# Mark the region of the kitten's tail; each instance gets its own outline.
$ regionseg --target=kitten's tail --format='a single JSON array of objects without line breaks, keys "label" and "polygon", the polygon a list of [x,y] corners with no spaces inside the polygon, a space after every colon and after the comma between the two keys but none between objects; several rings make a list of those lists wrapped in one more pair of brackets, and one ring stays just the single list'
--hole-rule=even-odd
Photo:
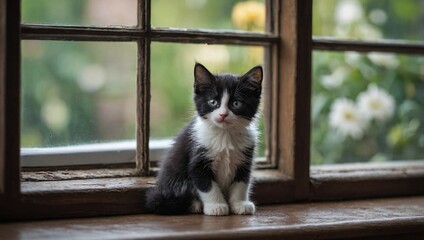
[{"label": "kitten's tail", "polygon": [[178,215],[185,214],[189,213],[189,209],[192,205],[193,197],[188,193],[181,195],[177,196],[172,192],[161,191],[157,186],[148,190],[146,196],[146,206],[149,211],[159,215]]}]

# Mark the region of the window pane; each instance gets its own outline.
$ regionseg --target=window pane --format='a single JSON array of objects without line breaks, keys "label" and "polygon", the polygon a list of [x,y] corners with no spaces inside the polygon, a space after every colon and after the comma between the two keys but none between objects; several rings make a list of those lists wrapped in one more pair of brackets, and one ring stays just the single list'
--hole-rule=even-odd
[{"label": "window pane", "polygon": [[120,25],[133,26],[137,25],[137,0],[54,0],[22,0],[22,22],[27,23],[42,23],[57,24],[80,25]]},{"label": "window pane", "polygon": [[247,1],[233,0],[176,0],[172,1],[166,0],[156,0],[152,2],[152,25],[158,27],[200,28],[213,29],[234,29],[261,32],[265,31],[265,0],[251,0]]},{"label": "window pane", "polygon": [[[151,84],[151,97],[150,130],[151,138],[171,138],[175,136],[184,125],[188,123],[195,112],[192,98],[193,84],[194,79],[193,72],[195,61],[202,63],[213,73],[224,72],[230,72],[239,74],[243,74],[256,65],[263,64],[264,54],[264,47],[258,47],[233,46],[219,45],[174,44],[170,43],[152,43]],[[263,156],[264,142],[262,133],[260,150]],[[263,122],[259,121],[262,130],[263,132]]]},{"label": "window pane", "polygon": [[409,160],[424,159],[424,97],[424,57],[378,53],[360,54],[356,52],[347,52],[346,53],[314,51],[313,57],[312,133],[312,164],[360,162],[375,162],[397,160]]},{"label": "window pane", "polygon": [[341,38],[358,39],[400,39],[414,41],[422,41],[424,38],[424,30],[423,26],[424,18],[424,1],[420,0],[386,0],[382,1],[368,0],[314,0],[313,9],[313,34],[317,36],[328,36]]},{"label": "window pane", "polygon": [[128,139],[135,139],[135,109],[136,55],[137,51],[135,43],[113,43],[38,41],[22,41],[22,98],[21,147],[46,147],[61,146]]}]

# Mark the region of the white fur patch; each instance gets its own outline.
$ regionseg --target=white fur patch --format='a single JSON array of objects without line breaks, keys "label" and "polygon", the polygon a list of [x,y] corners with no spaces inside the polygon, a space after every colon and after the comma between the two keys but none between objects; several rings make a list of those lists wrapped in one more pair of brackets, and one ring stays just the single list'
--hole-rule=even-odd
[{"label": "white fur patch", "polygon": [[228,215],[229,213],[229,208],[221,191],[216,182],[212,182],[212,187],[210,191],[206,192],[198,191],[199,196],[202,201],[203,205],[203,213],[207,215]]},{"label": "white fur patch", "polygon": [[229,200],[230,204],[232,202],[247,201],[249,196],[249,185],[243,182],[235,182],[231,185],[230,190]]},{"label": "white fur patch", "polygon": [[249,199],[249,185],[243,182],[235,182],[230,186],[229,199],[230,211],[234,214],[254,214],[255,210],[255,205]]},{"label": "white fur patch", "polygon": [[230,209],[231,213],[241,215],[250,215],[255,213],[255,205],[250,201],[242,201],[238,202],[230,203]]}]

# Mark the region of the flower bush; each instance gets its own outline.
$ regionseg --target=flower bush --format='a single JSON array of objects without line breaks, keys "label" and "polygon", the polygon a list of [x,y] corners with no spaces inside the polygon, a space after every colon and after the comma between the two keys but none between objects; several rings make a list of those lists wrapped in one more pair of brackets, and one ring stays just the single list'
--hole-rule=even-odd
[{"label": "flower bush", "polygon": [[330,163],[421,159],[423,157],[424,141],[424,98],[419,92],[424,90],[424,57],[387,54],[367,54],[328,52],[315,52],[313,56],[313,85],[312,108],[312,140],[311,144],[312,162],[316,164]]}]

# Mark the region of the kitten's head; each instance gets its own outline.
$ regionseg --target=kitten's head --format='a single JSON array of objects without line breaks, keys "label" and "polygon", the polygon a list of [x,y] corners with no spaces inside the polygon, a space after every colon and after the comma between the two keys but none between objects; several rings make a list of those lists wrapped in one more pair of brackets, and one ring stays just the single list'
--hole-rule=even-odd
[{"label": "kitten's head", "polygon": [[227,128],[235,126],[246,125],[252,121],[256,114],[259,106],[261,95],[263,74],[263,70],[261,66],[254,67],[243,75],[224,74],[212,75],[203,65],[196,63],[194,70],[194,100],[197,112],[200,117],[220,128]]}]

